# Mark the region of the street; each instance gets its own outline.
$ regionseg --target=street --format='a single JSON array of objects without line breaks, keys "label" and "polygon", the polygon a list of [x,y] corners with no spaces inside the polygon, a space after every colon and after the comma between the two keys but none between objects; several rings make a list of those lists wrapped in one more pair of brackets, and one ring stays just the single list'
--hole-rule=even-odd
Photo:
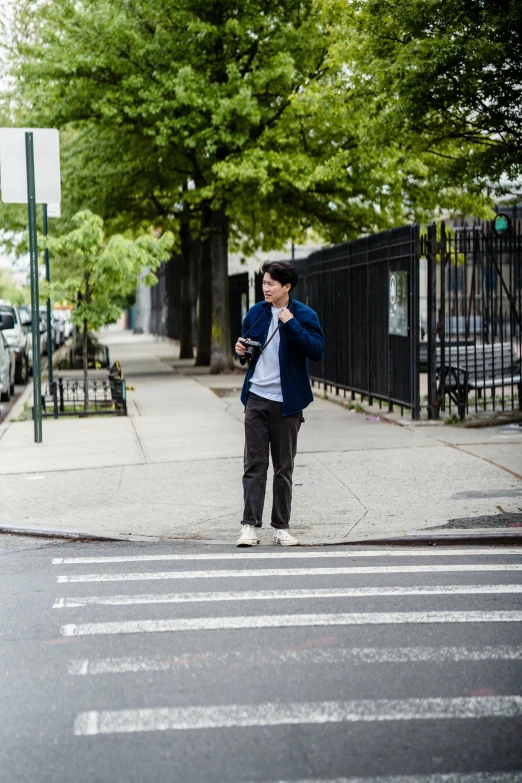
[{"label": "street", "polygon": [[266,545],[247,552],[223,545],[33,542],[15,537],[0,554],[0,607],[1,721],[0,781],[50,781],[175,781],[181,783],[344,781],[366,783],[512,783],[522,780],[522,648],[520,643],[522,550],[514,548],[300,548],[290,551]]}]

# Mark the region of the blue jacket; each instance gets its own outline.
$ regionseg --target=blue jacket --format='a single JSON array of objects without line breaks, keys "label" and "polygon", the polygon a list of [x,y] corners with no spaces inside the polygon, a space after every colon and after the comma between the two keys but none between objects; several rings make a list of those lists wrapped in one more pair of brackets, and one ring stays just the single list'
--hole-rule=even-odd
[{"label": "blue jacket", "polygon": [[[283,402],[283,416],[290,415],[302,410],[313,401],[313,395],[308,374],[307,359],[318,361],[324,356],[324,336],[316,313],[310,307],[290,297],[289,308],[294,317],[280,326],[280,337],[279,356]],[[242,335],[265,345],[272,316],[270,302],[263,302],[255,305],[248,311],[243,323]],[[242,390],[241,399],[245,406],[250,383],[254,372],[258,357],[251,359]]]}]

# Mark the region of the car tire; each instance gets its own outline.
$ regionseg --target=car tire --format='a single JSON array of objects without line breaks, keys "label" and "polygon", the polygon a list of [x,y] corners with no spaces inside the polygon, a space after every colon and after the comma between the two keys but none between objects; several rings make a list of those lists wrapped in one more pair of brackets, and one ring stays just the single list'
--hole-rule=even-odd
[{"label": "car tire", "polygon": [[18,384],[23,385],[27,384],[29,372],[28,359],[27,355],[23,354],[20,363],[16,366],[15,381]]},{"label": "car tire", "polygon": [[10,388],[9,388],[5,391],[0,393],[0,401],[3,402],[9,402],[10,400],[11,395]]}]

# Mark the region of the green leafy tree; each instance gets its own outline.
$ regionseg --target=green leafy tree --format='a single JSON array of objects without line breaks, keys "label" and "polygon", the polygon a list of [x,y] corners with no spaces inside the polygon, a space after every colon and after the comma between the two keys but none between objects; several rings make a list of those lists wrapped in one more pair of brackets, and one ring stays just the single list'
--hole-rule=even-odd
[{"label": "green leafy tree", "polygon": [[[355,0],[351,4],[335,0],[318,0],[337,43],[337,55],[347,62],[359,96],[375,108],[373,128],[374,138],[385,144],[393,137],[399,138],[403,146],[418,153],[428,152],[439,159],[441,174],[445,170],[448,178],[480,187],[497,184],[505,177],[514,182],[522,173],[522,127],[520,113],[520,85],[522,81],[522,4],[516,0]],[[343,35],[348,26],[353,33],[348,39]]]},{"label": "green leafy tree", "polygon": [[[119,0],[65,0],[59,4],[43,1],[37,9],[23,1],[19,3],[17,48],[18,108],[30,106],[30,116],[38,122],[79,129],[91,126],[124,142],[130,132],[147,142],[163,160],[171,189],[185,188],[182,200],[200,218],[199,235],[203,246],[200,273],[200,333],[202,340],[210,335],[211,347],[201,342],[198,346],[198,363],[210,359],[213,372],[231,366],[228,314],[228,285],[227,254],[231,223],[235,223],[234,207],[242,203],[242,191],[219,165],[231,160],[240,165],[243,154],[258,147],[263,135],[279,124],[292,101],[306,85],[321,78],[329,42],[310,0],[248,0],[240,4],[223,0],[184,0],[174,6],[166,0],[130,3]],[[271,213],[261,207],[260,216]],[[211,324],[205,321],[211,309]]]},{"label": "green leafy tree", "polygon": [[396,131],[385,133],[384,108],[394,102],[386,92],[376,90],[371,77],[354,76],[365,41],[361,19],[350,10],[355,5],[326,0],[180,0],[174,4],[166,0],[80,0],[42,1],[17,0],[14,41],[11,55],[14,83],[8,110],[21,123],[59,126],[62,132],[65,193],[71,210],[87,204],[106,218],[109,230],[138,229],[146,222],[174,230],[186,273],[193,238],[201,241],[198,346],[198,361],[216,372],[231,366],[228,308],[227,251],[230,244],[245,251],[281,247],[290,238],[299,241],[311,230],[327,241],[341,241],[411,219],[421,219],[448,205],[469,209],[474,199],[450,185],[427,151],[408,142]]},{"label": "green leafy tree", "polygon": [[0,269],[0,299],[8,301],[13,304],[20,305],[26,303],[30,297],[28,288],[17,283],[10,269]]},{"label": "green leafy tree", "polygon": [[83,350],[83,366],[85,386],[85,410],[88,410],[87,380],[88,376],[88,334],[116,320],[121,312],[117,300],[134,290],[140,277],[145,284],[152,285],[157,281],[153,271],[162,261],[167,259],[173,243],[173,235],[167,232],[157,239],[152,233],[144,234],[133,240],[117,234],[106,239],[103,219],[87,210],[76,214],[71,221],[75,227],[63,236],[48,238],[47,245],[57,262],[57,280],[49,286],[42,283],[42,297],[51,294],[54,299],[73,305],[72,322],[82,334]]}]

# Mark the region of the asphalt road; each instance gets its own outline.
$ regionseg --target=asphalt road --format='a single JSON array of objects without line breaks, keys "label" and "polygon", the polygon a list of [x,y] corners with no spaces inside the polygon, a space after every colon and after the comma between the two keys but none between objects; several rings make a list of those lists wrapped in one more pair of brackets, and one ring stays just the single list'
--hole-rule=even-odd
[{"label": "asphalt road", "polygon": [[522,780],[522,551],[504,548],[351,550],[347,548],[242,550],[201,544],[154,545],[129,543],[47,543],[10,537],[0,550],[0,782],[26,782],[231,783],[318,783],[516,783]]}]

